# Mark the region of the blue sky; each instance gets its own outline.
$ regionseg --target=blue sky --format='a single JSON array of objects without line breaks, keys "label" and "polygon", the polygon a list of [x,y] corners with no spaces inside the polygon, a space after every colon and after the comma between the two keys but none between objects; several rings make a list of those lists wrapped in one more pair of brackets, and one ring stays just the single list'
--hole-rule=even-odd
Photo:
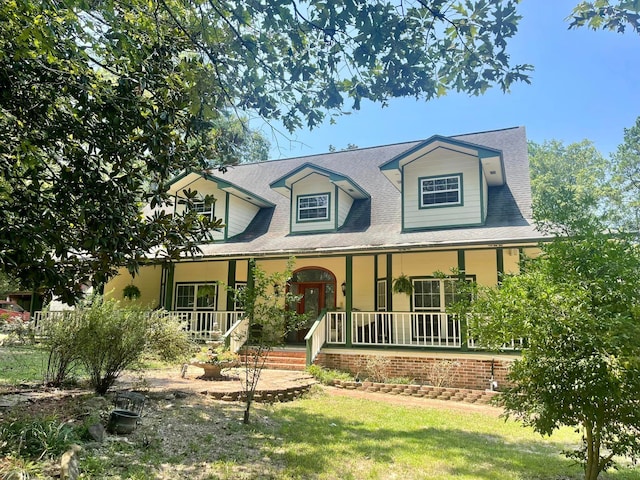
[{"label": "blue sky", "polygon": [[640,36],[630,31],[624,34],[586,29],[569,30],[565,19],[579,0],[523,0],[518,8],[522,18],[518,32],[509,45],[512,64],[527,63],[535,65],[531,86],[523,83],[512,86],[511,93],[505,94],[498,89],[492,89],[479,98],[453,93],[442,98],[428,102],[412,99],[397,99],[385,108],[373,103],[363,104],[361,110],[339,118],[334,126],[327,123],[312,130],[300,130],[285,138],[281,136],[274,138],[268,130],[263,130],[272,143],[271,158],[285,158],[327,152],[330,144],[341,150],[350,143],[364,147],[424,139],[436,134],[451,135],[518,126],[526,126],[528,139],[537,142],[554,139],[569,143],[590,139],[604,155],[613,152],[622,141],[624,128],[632,127],[640,113]]}]

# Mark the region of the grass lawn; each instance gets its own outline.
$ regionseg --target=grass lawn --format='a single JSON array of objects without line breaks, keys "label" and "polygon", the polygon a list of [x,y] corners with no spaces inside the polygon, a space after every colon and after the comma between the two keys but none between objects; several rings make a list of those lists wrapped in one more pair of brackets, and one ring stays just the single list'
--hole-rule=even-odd
[{"label": "grass lawn", "polygon": [[[517,423],[474,412],[467,412],[444,408],[438,410],[421,407],[401,407],[376,401],[330,396],[323,396],[275,406],[271,417],[278,422],[266,443],[271,454],[285,465],[281,478],[354,479],[545,479],[564,480],[581,478],[581,468],[559,454],[563,449],[576,444],[580,439],[572,430],[565,429],[548,438],[543,438]],[[601,479],[640,479],[640,469],[627,469],[603,475]]]},{"label": "grass lawn", "polygon": [[25,383],[41,382],[44,377],[44,373],[46,369],[47,355],[43,349],[32,346],[16,346],[6,347],[0,347],[0,389],[14,386]]},{"label": "grass lawn", "polygon": [[[463,409],[453,403],[441,402],[436,406],[395,405],[372,399],[337,396],[320,391],[294,402],[271,405],[254,404],[251,425],[242,425],[242,406],[236,403],[220,402],[199,393],[177,398],[164,392],[149,394],[142,423],[133,434],[123,437],[111,436],[110,441],[86,447],[82,453],[81,470],[83,479],[180,479],[203,480],[226,479],[318,480],[377,479],[574,480],[582,478],[581,467],[561,456],[561,451],[579,444],[579,436],[569,429],[563,429],[549,438],[543,438],[515,422],[502,420],[489,410]],[[37,347],[0,347],[0,389],[23,383],[41,380],[46,354]],[[102,407],[86,407],[81,396],[56,404],[26,403],[24,415],[31,419],[56,412],[59,421],[77,425],[89,411],[105,419],[113,408],[108,399],[102,399]],[[640,480],[640,466],[602,474],[601,480]],[[15,412],[3,411],[0,415],[0,428]]]}]

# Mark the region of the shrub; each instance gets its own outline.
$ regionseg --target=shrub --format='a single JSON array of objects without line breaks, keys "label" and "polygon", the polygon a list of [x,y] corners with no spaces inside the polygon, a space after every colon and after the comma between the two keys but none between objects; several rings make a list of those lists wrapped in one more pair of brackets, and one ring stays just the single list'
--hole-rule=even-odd
[{"label": "shrub", "polygon": [[11,454],[30,459],[39,459],[59,456],[78,440],[78,436],[73,427],[66,423],[60,422],[54,418],[31,420],[17,420],[0,428],[0,451],[6,454]]},{"label": "shrub", "polygon": [[333,385],[336,380],[351,381],[354,377],[350,373],[337,370],[332,370],[326,369],[317,365],[311,365],[307,367],[307,372],[313,376],[321,383],[325,385]]},{"label": "shrub", "polygon": [[382,383],[386,382],[389,377],[389,371],[391,364],[391,362],[389,358],[382,356],[368,356],[364,365],[364,369],[368,379],[374,382],[378,382]]},{"label": "shrub", "polygon": [[122,305],[114,300],[104,300],[99,296],[94,296],[75,311],[47,324],[45,333],[50,354],[47,377],[55,383],[62,383],[75,365],[81,364],[88,374],[90,383],[97,394],[104,394],[110,388],[124,369],[132,365],[141,358],[144,353],[153,352],[166,361],[187,357],[191,344],[176,319],[161,311],[149,311],[140,306],[128,304]]}]

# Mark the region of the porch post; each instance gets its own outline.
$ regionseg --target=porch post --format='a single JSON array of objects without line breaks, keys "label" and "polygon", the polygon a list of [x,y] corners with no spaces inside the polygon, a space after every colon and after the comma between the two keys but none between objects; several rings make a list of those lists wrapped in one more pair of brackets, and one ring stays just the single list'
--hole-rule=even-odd
[{"label": "porch post", "polygon": [[504,274],[504,249],[502,248],[497,248],[496,251],[497,278],[496,284],[499,285],[502,283],[502,278]]},{"label": "porch post", "polygon": [[166,281],[164,293],[164,309],[170,311],[172,308],[172,302],[173,290],[174,276],[175,266],[171,261],[170,263],[164,264],[162,268],[166,270]]},{"label": "porch post", "polygon": [[[467,322],[466,318],[460,318],[460,345],[461,351],[468,351],[468,347]],[[465,250],[458,250],[458,269],[459,281],[465,281],[466,274],[465,269]]]},{"label": "porch post", "polygon": [[[236,260],[228,260],[228,269],[227,286],[231,288],[235,288],[236,274]],[[226,310],[230,312],[235,309],[235,300],[234,295],[230,295],[227,291]]]},{"label": "porch post", "polygon": [[346,318],[346,335],[345,339],[347,347],[352,347],[352,321],[351,317],[352,307],[352,299],[353,287],[352,283],[353,279],[353,259],[352,255],[346,255],[345,259],[346,277],[346,290],[345,294],[346,298],[345,302]]},{"label": "porch post", "polygon": [[386,271],[387,293],[386,291],[387,299],[387,312],[393,312],[393,296],[392,292],[393,282],[392,268],[393,262],[393,254],[389,253],[386,256]]}]

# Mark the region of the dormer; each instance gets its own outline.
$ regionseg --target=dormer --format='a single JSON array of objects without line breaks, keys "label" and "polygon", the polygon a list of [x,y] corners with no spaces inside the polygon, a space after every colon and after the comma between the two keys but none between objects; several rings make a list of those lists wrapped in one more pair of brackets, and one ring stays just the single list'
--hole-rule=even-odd
[{"label": "dormer", "polygon": [[506,178],[501,151],[443,136],[434,136],[380,166],[382,172],[401,193],[402,203],[402,230],[406,232],[433,229],[481,225],[485,224],[487,213],[488,188],[506,184]]},{"label": "dormer", "polygon": [[213,233],[214,240],[223,241],[240,234],[244,232],[261,208],[274,208],[274,204],[243,188],[215,176],[208,172],[197,173],[193,172],[187,172],[173,179],[169,187],[169,193],[174,196],[174,207],[176,212],[180,212],[185,208],[184,195],[185,190],[194,190],[198,192],[198,197],[203,199],[207,196],[212,196],[216,201],[212,203],[196,202],[194,208],[201,214],[221,219],[224,223],[223,229]]},{"label": "dormer", "polygon": [[339,230],[344,224],[355,200],[369,198],[369,194],[350,178],[341,174],[309,163],[305,163],[269,185],[277,192],[290,199],[290,232],[294,234],[307,233],[330,232]]}]

